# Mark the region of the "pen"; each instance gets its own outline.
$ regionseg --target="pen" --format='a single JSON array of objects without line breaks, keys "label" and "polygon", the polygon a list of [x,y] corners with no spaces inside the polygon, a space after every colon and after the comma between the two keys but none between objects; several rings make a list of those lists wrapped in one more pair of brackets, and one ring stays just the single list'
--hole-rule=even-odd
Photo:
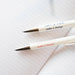
[{"label": "pen", "polygon": [[16,51],[25,50],[35,50],[35,49],[48,46],[57,45],[63,44],[64,45],[72,43],[74,44],[75,42],[75,35],[73,36],[71,36],[60,38],[47,41],[35,43],[34,44],[30,44],[30,45],[23,48],[17,49],[16,50]]},{"label": "pen", "polygon": [[52,30],[61,28],[66,27],[75,27],[75,20],[69,20],[71,21],[67,21],[56,23],[44,26],[44,27],[35,28],[30,30],[24,31],[24,33],[27,32],[36,32],[41,31]]}]

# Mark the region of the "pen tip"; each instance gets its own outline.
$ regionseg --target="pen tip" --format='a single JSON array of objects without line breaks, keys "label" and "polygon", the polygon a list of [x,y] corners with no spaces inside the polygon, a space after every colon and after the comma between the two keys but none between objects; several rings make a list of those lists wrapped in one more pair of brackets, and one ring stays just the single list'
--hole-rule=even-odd
[{"label": "pen tip", "polygon": [[29,45],[28,47],[26,47],[14,50],[17,51],[28,50],[30,49]]},{"label": "pen tip", "polygon": [[33,29],[31,30],[23,31],[24,33],[31,32],[40,31],[37,29]]}]

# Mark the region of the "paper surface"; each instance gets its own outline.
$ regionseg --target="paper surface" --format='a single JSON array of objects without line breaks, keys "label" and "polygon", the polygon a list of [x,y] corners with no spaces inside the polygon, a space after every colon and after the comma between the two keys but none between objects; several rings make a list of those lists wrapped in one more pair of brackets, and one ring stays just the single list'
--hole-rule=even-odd
[{"label": "paper surface", "polygon": [[[59,74],[64,75],[62,74],[67,75],[72,75],[70,74],[74,75],[75,73],[74,68],[75,70],[75,65],[74,67],[75,63],[74,64],[75,60],[75,44],[73,45],[66,45],[62,46],[56,50],[52,57],[51,58],[50,57],[48,61],[39,74],[40,75],[51,75],[49,74],[53,75],[57,74],[55,75],[61,75]],[[69,32],[68,36],[75,35],[75,28],[74,28],[72,30],[71,28],[70,34]]]},{"label": "paper surface", "polygon": [[[53,1],[47,0],[29,0],[17,0],[19,1],[14,0],[12,1],[8,0],[6,1],[4,0],[0,2],[1,7],[0,18],[0,35],[1,33],[0,42],[0,46],[1,44],[0,51],[0,75],[32,75],[37,75],[43,67],[45,63],[52,53],[57,47],[58,46],[53,46],[49,47],[41,48],[34,51],[28,51],[16,52],[15,49],[18,48],[23,47],[31,43],[44,41],[49,40],[67,35],[69,28],[66,28],[52,31],[36,33],[27,34],[22,32],[23,31],[27,29],[28,29],[44,25],[49,24],[53,22],[58,22],[68,20],[74,19],[74,10],[73,10],[70,8],[72,10],[71,13],[73,15],[68,14],[69,11],[69,8],[68,10],[65,2],[70,1],[66,0],[61,6],[62,7],[58,7],[58,4],[62,2],[62,0],[58,3],[57,0]],[[63,5],[65,5],[66,6],[64,9]],[[69,4],[68,7],[70,4],[69,2]],[[67,9],[68,11],[66,11]],[[73,4],[73,1],[72,2]],[[61,10],[62,9],[64,10]],[[60,11],[62,12],[59,12]]]}]

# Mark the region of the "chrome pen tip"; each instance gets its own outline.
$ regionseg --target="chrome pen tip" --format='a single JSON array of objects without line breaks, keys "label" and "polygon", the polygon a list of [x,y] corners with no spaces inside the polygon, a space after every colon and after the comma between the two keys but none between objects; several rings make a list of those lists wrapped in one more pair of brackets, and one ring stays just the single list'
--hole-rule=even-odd
[{"label": "chrome pen tip", "polygon": [[26,47],[14,50],[17,51],[27,50],[31,50],[30,49],[29,45],[28,47]]},{"label": "chrome pen tip", "polygon": [[24,33],[31,32],[35,32],[40,30],[38,29],[30,29],[32,30],[23,31]]}]

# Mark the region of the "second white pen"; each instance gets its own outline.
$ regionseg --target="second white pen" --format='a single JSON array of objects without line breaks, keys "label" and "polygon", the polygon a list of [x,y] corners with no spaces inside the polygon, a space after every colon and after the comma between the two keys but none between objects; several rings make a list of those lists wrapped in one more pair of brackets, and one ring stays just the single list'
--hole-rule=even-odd
[{"label": "second white pen", "polygon": [[44,41],[45,42],[40,42],[32,44],[30,44],[30,45],[23,48],[18,49],[15,51],[26,50],[34,50],[38,48],[49,46],[55,45],[68,44],[75,43],[75,35],[73,36],[71,36],[60,38],[52,40]]}]

